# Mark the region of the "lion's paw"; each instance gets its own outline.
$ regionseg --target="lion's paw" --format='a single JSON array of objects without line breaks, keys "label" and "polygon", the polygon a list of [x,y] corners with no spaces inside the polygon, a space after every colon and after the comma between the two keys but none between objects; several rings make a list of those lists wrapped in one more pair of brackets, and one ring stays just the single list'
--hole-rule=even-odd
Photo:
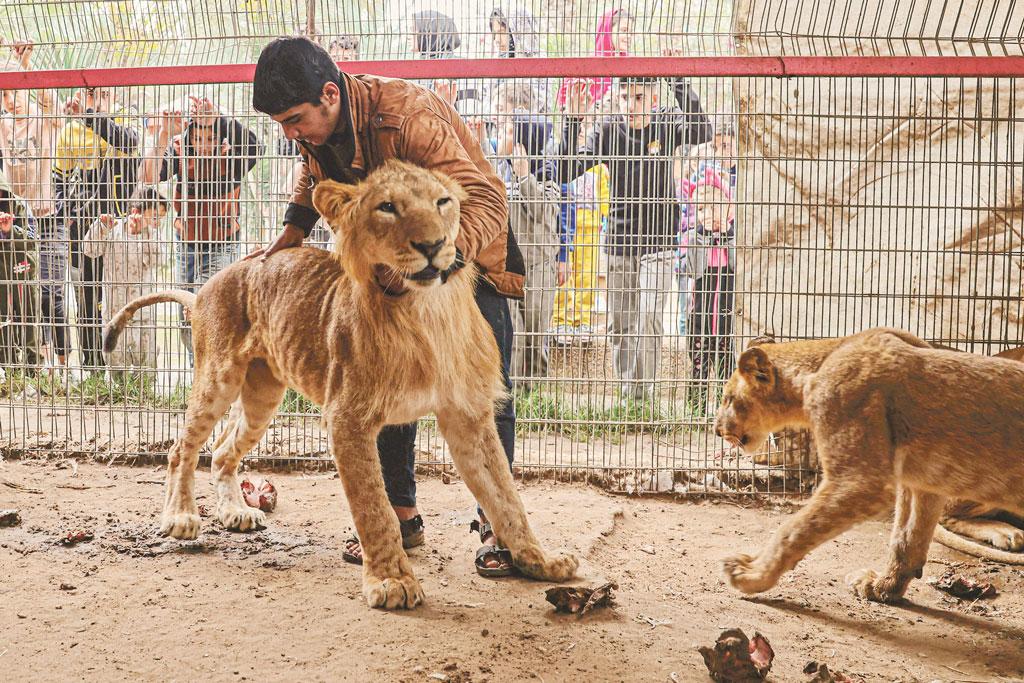
[{"label": "lion's paw", "polygon": [[217,516],[222,525],[228,529],[242,532],[262,529],[266,528],[266,516],[261,510],[247,506],[240,506],[236,503],[223,502],[218,505]]},{"label": "lion's paw", "polygon": [[893,603],[901,600],[903,591],[897,591],[896,584],[890,577],[881,577],[874,571],[867,568],[849,573],[844,580],[857,596],[870,601],[885,603]]},{"label": "lion's paw", "polygon": [[562,553],[552,556],[547,555],[538,545],[518,551],[512,551],[513,564],[523,575],[534,579],[553,582],[560,582],[569,580],[574,576],[579,564],[578,560],[572,554]]},{"label": "lion's paw", "polygon": [[413,609],[424,601],[424,593],[418,580],[411,574],[381,578],[366,574],[364,576],[363,593],[370,607],[385,609]]},{"label": "lion's paw", "polygon": [[160,535],[167,536],[183,540],[189,540],[197,538],[200,528],[200,518],[198,514],[190,513],[164,513],[159,531]]},{"label": "lion's paw", "polygon": [[561,553],[551,557],[545,556],[542,552],[538,551],[514,556],[513,563],[524,575],[535,579],[552,582],[560,582],[567,581],[573,578],[579,566],[579,562],[573,554]]},{"label": "lion's paw", "polygon": [[726,558],[723,562],[723,574],[726,581],[731,587],[741,592],[750,594],[766,591],[775,585],[777,578],[766,574],[754,568],[755,559],[748,555],[742,554]]},{"label": "lion's paw", "polygon": [[1016,552],[1024,549],[1024,530],[1006,525],[1003,527],[990,529],[986,535],[986,540],[995,547],[1004,550]]}]

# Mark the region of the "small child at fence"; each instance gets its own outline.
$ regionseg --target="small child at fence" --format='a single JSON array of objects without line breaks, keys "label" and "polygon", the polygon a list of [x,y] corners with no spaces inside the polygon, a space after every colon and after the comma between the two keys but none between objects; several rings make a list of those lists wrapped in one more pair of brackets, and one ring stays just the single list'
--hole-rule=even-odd
[{"label": "small child at fence", "polygon": [[689,230],[693,227],[690,205],[690,194],[696,183],[686,172],[688,165],[689,157],[679,157],[678,162],[675,183],[677,196],[680,206],[680,221],[678,234],[679,244],[678,258],[675,269],[677,279],[679,312],[678,321],[678,332],[681,337],[687,336],[687,322],[691,312],[692,294],[692,277],[684,270],[685,254],[684,240],[687,239]]},{"label": "small child at fence", "polygon": [[685,230],[681,240],[683,256],[681,263],[682,274],[693,279],[693,299],[687,326],[691,334],[690,355],[695,383],[692,396],[698,410],[704,410],[709,400],[708,379],[727,379],[735,368],[732,334],[735,286],[735,243],[732,195],[719,174],[711,173],[701,177],[690,189],[690,208],[693,224]]},{"label": "small child at fence", "polygon": [[[121,220],[105,213],[92,223],[84,239],[83,253],[91,258],[104,258],[102,313],[104,326],[128,301],[152,291],[162,256],[159,227],[168,210],[169,201],[152,187],[142,187],[134,193],[129,204],[129,215]],[[119,343],[108,359],[108,366],[113,376],[120,379],[128,368],[156,368],[155,317],[153,307],[138,312]]]},{"label": "small child at fence", "polygon": [[547,119],[535,113],[534,93],[528,83],[509,80],[501,83],[495,91],[498,119],[495,167],[498,175],[505,182],[509,204],[509,220],[511,229],[522,250],[525,264],[525,299],[509,302],[516,337],[513,346],[513,370],[517,386],[525,391],[533,390],[535,379],[547,377],[549,362],[548,330],[552,315],[557,281],[561,189],[555,178],[554,162],[544,159],[544,152],[551,138],[552,126]]},{"label": "small child at fence", "polygon": [[5,380],[5,368],[18,366],[27,373],[34,374],[41,359],[36,331],[39,323],[38,244],[28,222],[29,213],[25,205],[13,192],[4,174],[0,170],[0,381]]},{"label": "small child at fence", "polygon": [[552,325],[554,333],[554,343],[559,346],[568,346],[574,342],[590,344],[595,330],[601,237],[609,210],[609,187],[607,167],[599,163],[565,185],[566,203],[564,224],[566,228],[560,239],[564,245],[559,254],[559,289],[556,295]]}]

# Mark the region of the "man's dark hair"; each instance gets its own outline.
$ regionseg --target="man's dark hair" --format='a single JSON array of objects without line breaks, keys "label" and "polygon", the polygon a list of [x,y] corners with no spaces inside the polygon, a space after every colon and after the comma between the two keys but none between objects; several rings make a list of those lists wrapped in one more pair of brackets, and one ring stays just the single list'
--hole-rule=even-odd
[{"label": "man's dark hair", "polygon": [[654,86],[658,84],[660,78],[647,76],[633,76],[631,77],[621,77],[617,78],[618,84],[620,88],[625,88],[629,86]]},{"label": "man's dark hair", "polygon": [[169,209],[169,202],[167,198],[159,192],[156,188],[148,186],[143,186],[134,191],[129,200],[129,209],[141,212],[149,210]]},{"label": "man's dark hair", "polygon": [[257,63],[254,77],[252,103],[254,109],[269,115],[275,115],[303,103],[319,104],[324,84],[341,81],[338,68],[326,50],[305,37],[276,38],[264,48]]}]

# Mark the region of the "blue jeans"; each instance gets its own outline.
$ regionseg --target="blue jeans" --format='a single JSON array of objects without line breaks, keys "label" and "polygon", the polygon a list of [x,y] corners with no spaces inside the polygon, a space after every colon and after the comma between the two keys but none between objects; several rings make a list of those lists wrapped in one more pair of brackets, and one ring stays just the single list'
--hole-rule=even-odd
[{"label": "blue jeans", "polygon": [[[377,444],[387,495],[393,507],[414,507],[416,503],[415,458],[415,443],[417,428],[416,422],[405,425],[393,425],[384,427],[378,436]],[[512,352],[513,328],[507,299],[499,295],[492,286],[481,278],[477,286],[475,298],[481,312],[493,330],[502,359],[502,373],[506,387],[511,391],[512,385],[509,376]],[[515,410],[514,403],[510,398],[495,415],[495,422],[500,440],[511,469],[514,456],[515,426]]]},{"label": "blue jeans", "polygon": [[[182,288],[195,293],[215,274],[239,259],[241,255],[241,247],[236,233],[235,239],[231,241],[215,242],[193,242],[177,241],[177,275],[178,285]],[[191,325],[185,320],[183,307],[179,307],[180,329],[182,341],[186,348],[190,367],[194,362],[192,344]]]}]

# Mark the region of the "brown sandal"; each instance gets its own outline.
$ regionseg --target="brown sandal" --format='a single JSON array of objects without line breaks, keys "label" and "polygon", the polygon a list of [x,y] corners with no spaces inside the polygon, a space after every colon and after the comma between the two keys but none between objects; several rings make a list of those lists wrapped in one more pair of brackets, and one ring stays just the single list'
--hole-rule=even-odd
[{"label": "brown sandal", "polygon": [[[421,515],[417,515],[407,520],[400,520],[400,526],[403,548],[408,549],[424,544],[424,524]],[[342,557],[344,561],[352,564],[362,565],[363,563],[361,555],[356,555],[346,548],[342,553]],[[346,546],[360,543],[358,536],[354,534],[344,542]]]},{"label": "brown sandal", "polygon": [[[475,531],[479,532],[480,540],[483,545],[477,550],[474,563],[477,573],[481,576],[492,578],[509,576],[515,573],[511,551],[503,546],[497,538],[490,523],[484,523],[474,520],[470,526],[471,532]],[[487,562],[495,560],[507,566],[501,567],[488,567]],[[490,545],[485,543],[488,536],[494,536],[497,545]]]}]

